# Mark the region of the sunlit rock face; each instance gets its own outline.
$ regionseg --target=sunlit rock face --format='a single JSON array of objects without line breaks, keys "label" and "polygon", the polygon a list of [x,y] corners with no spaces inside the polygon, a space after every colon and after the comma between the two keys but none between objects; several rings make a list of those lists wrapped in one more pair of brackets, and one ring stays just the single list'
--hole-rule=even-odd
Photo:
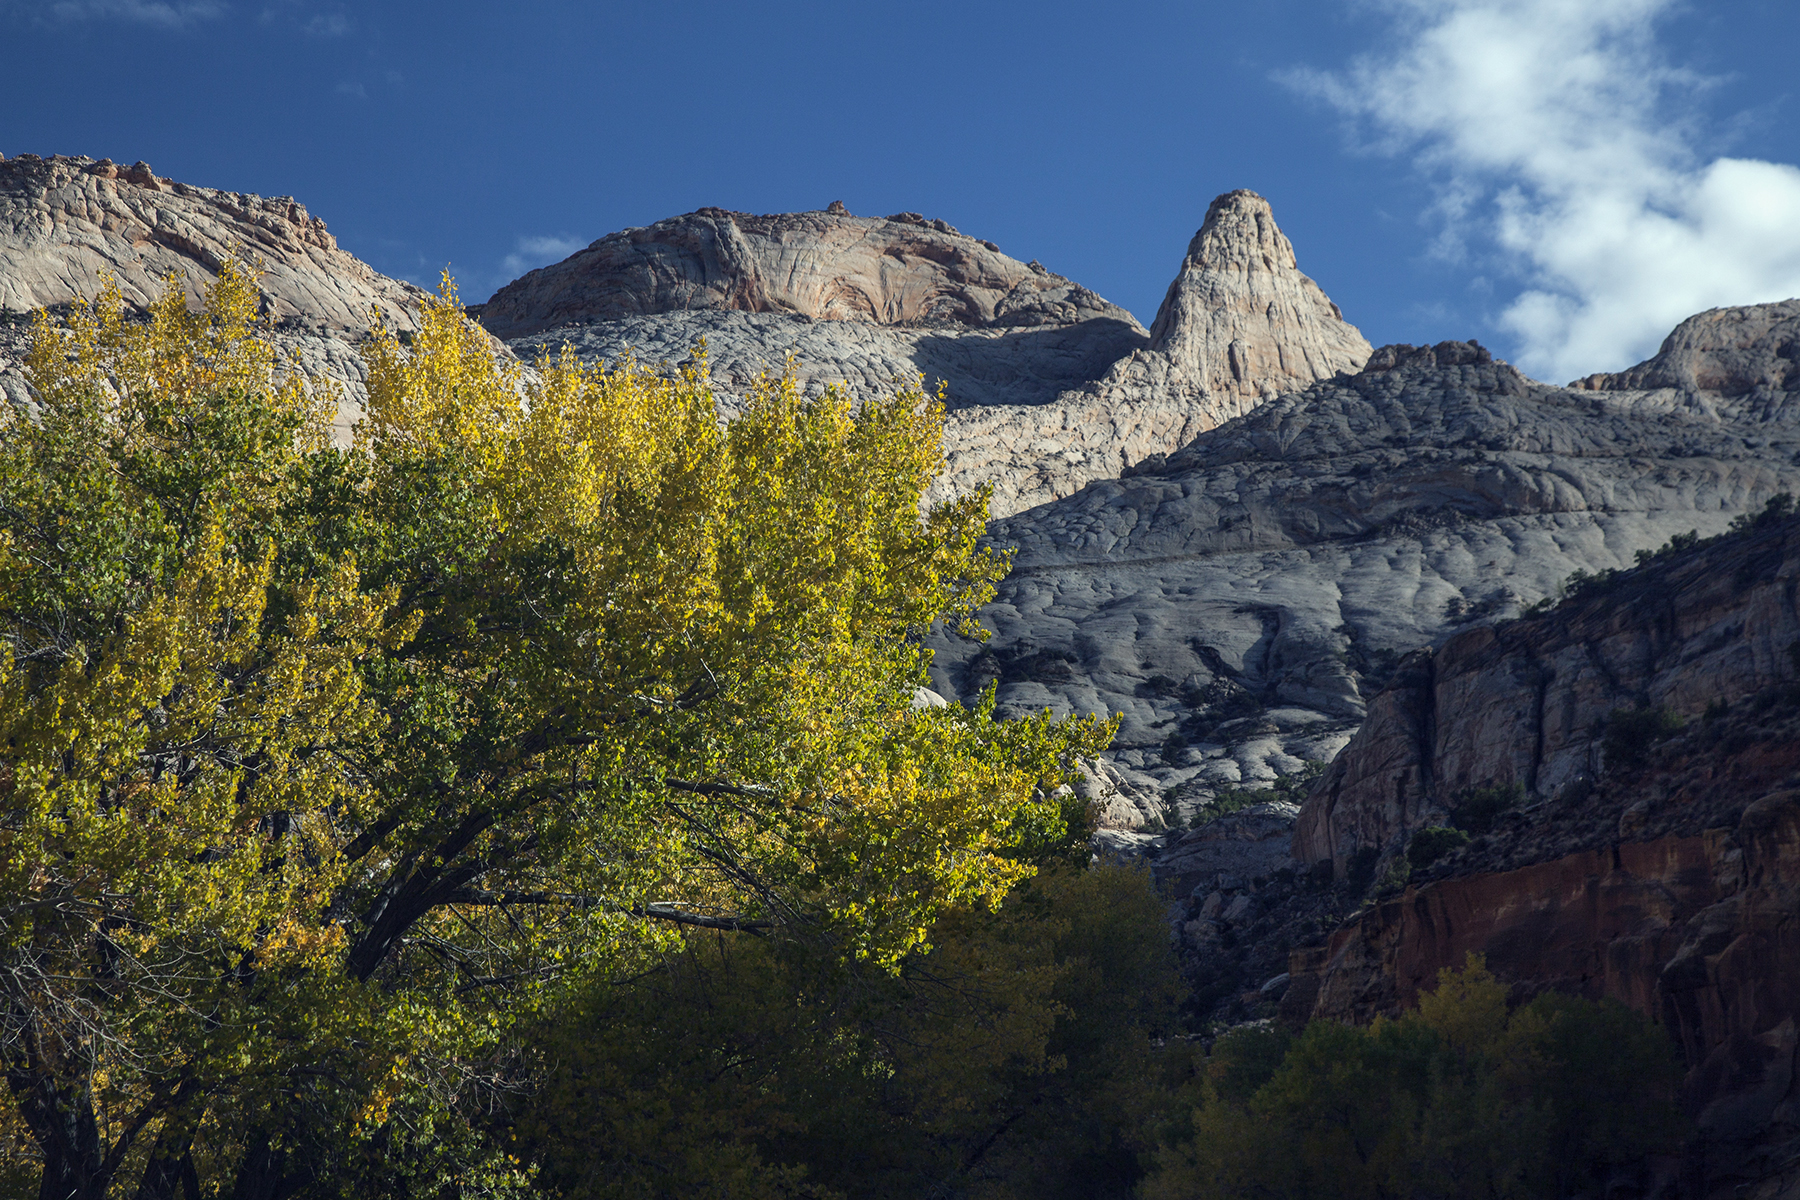
[{"label": "sunlit rock face", "polygon": [[267,197],[188,185],[158,176],[144,163],[125,166],[84,157],[22,155],[0,162],[0,311],[7,319],[0,331],[0,388],[17,400],[25,394],[17,369],[26,313],[37,308],[57,309],[80,297],[97,296],[108,277],[116,280],[126,304],[140,309],[160,293],[171,275],[195,298],[226,258],[239,253],[263,264],[260,286],[277,345],[304,374],[343,388],[345,403],[338,422],[341,437],[360,410],[365,372],[354,347],[378,321],[402,332],[416,329],[422,290],[383,275],[337,245],[324,223],[291,197]]},{"label": "sunlit rock face", "polygon": [[841,382],[863,395],[923,381],[943,388],[948,410],[946,471],[931,493],[937,499],[990,485],[993,513],[1004,516],[1065,495],[1184,442],[1282,391],[1360,367],[1370,347],[1299,267],[1266,202],[1250,192],[1232,192],[1214,201],[1149,332],[1130,314],[1070,280],[916,213],[869,219],[835,209],[763,216],[709,209],[604,237],[579,253],[509,284],[481,309],[482,322],[527,357],[569,343],[588,361],[686,362],[702,337],[723,408],[729,412],[762,376],[792,367],[809,389]]}]

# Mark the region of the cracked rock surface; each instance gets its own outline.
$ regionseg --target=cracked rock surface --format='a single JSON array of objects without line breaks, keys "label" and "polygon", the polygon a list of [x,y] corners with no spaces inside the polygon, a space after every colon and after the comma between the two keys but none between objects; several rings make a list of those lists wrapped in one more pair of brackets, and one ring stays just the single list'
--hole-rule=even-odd
[{"label": "cracked rock surface", "polygon": [[416,329],[422,289],[382,275],[338,246],[323,222],[291,197],[267,197],[193,186],[156,176],[146,163],[123,166],[82,156],[19,155],[0,164],[0,393],[22,403],[25,389],[17,368],[24,341],[24,315],[37,307],[58,310],[80,296],[95,297],[109,275],[116,279],[126,304],[140,309],[161,292],[171,274],[196,298],[224,259],[239,251],[260,260],[266,269],[260,283],[275,342],[306,376],[342,386],[344,398],[336,434],[345,437],[364,396],[365,370],[354,349],[378,320],[401,332]]}]

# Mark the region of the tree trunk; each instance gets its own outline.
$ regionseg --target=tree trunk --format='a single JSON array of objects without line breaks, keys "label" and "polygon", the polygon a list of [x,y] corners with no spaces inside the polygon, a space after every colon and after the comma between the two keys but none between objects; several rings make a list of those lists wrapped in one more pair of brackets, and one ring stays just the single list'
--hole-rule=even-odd
[{"label": "tree trunk", "polygon": [[8,1072],[8,1082],[23,1118],[45,1159],[38,1200],[104,1200],[109,1181],[105,1169],[105,1154],[93,1108],[93,1097],[85,1081],[58,1080],[46,1074],[21,1069]]}]

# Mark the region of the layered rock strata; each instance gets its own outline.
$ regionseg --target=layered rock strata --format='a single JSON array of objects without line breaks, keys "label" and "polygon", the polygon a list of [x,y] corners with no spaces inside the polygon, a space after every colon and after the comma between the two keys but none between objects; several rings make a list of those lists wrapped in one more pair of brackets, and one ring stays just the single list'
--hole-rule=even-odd
[{"label": "layered rock strata", "polygon": [[[1470,342],[1383,348],[1362,372],[1279,397],[1118,479],[1094,482],[1073,496],[993,524],[991,537],[1016,549],[1015,569],[982,617],[996,632],[985,646],[939,637],[933,684],[947,695],[970,696],[992,680],[1004,711],[1123,712],[1113,765],[1145,787],[1172,792],[1187,819],[1222,787],[1255,786],[1335,753],[1364,720],[1366,705],[1412,649],[1518,613],[1576,572],[1630,567],[1635,553],[1695,529],[1708,536],[1781,490],[1800,490],[1800,391],[1745,404],[1711,393],[1569,391],[1532,382]],[[1565,768],[1542,767],[1546,785]]]},{"label": "layered rock strata", "polygon": [[[1361,1021],[1405,1006],[1445,968],[1476,952],[1523,996],[1548,988],[1623,1001],[1661,1022],[1688,1064],[1683,1096],[1700,1135],[1686,1150],[1685,1196],[1787,1196],[1800,1186],[1800,838],[1800,523],[1791,520],[1644,567],[1606,594],[1535,619],[1451,640],[1373,707],[1370,720],[1308,800],[1295,846],[1324,864],[1328,838],[1355,838],[1372,847],[1438,819],[1460,785],[1489,780],[1522,784],[1525,806],[1502,815],[1491,831],[1413,876],[1404,890],[1365,909],[1318,944],[1292,954],[1285,1014]],[[1644,704],[1666,708],[1687,724],[1650,745],[1613,744],[1621,761],[1605,762],[1598,735],[1609,712]]]},{"label": "layered rock strata", "polygon": [[127,305],[143,308],[173,275],[195,297],[229,256],[244,255],[260,261],[265,269],[260,285],[277,344],[307,375],[344,386],[346,398],[340,432],[358,411],[365,374],[354,345],[379,321],[403,332],[416,329],[421,289],[382,275],[338,246],[323,222],[290,197],[271,198],[188,185],[155,175],[144,162],[126,166],[84,157],[19,155],[0,164],[0,387],[17,402],[25,397],[17,370],[26,313],[37,308],[59,309],[78,297],[98,295],[108,277],[116,280]]},{"label": "layered rock strata", "polygon": [[481,320],[497,336],[514,340],[563,325],[675,312],[718,311],[794,314],[820,320],[848,320],[890,326],[1024,327],[1073,324],[1094,316],[1136,323],[1129,314],[1067,279],[1000,253],[995,244],[962,235],[948,223],[907,212],[884,218],[856,217],[838,209],[761,216],[710,208],[608,235],[557,264],[535,270],[499,290],[482,308]]},{"label": "layered rock strata", "polygon": [[1800,674],[1800,528],[1791,527],[1640,568],[1534,619],[1470,630],[1405,659],[1392,684],[1375,700],[1355,742],[1339,755],[1307,801],[1294,835],[1293,852],[1302,863],[1331,862],[1339,876],[1359,849],[1392,855],[1417,828],[1445,822],[1458,796],[1476,788],[1516,787],[1527,797],[1550,797],[1609,768],[1602,750],[1611,714],[1644,707],[1696,718],[1711,705],[1728,705]]},{"label": "layered rock strata", "polygon": [[947,468],[933,499],[992,484],[994,513],[1003,516],[1064,495],[1155,454],[1164,453],[1283,390],[1358,368],[1369,346],[1298,265],[1265,200],[1249,192],[1233,192],[1214,201],[1150,332],[1128,313],[1063,277],[915,214],[863,219],[836,210],[759,217],[710,209],[607,236],[562,263],[535,271],[498,292],[480,311],[482,322],[526,357],[569,343],[587,361],[615,362],[632,352],[642,361],[684,363],[702,336],[723,406],[728,412],[763,376],[792,367],[807,388],[842,382],[865,394],[914,383],[943,384],[948,407]]}]

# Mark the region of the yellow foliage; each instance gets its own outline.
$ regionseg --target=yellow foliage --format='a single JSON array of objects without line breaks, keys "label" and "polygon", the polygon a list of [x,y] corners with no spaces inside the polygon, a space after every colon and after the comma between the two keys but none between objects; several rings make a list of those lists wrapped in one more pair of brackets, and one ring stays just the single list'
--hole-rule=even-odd
[{"label": "yellow foliage", "polygon": [[324,441],[329,402],[286,380],[258,329],[254,270],[228,263],[196,312],[171,288],[140,324],[125,318],[115,286],[59,327],[39,317],[29,365],[37,412],[14,419],[0,448],[0,947],[12,969],[6,1002],[32,1015],[24,1112],[95,1111],[119,1149],[107,1170],[178,1157],[221,1172],[297,1120],[313,1131],[266,1161],[277,1175],[333,1121],[344,1145],[404,1123],[416,1155],[480,1140],[452,1119],[478,1063],[503,1052],[514,1026],[581,974],[628,971],[674,939],[666,920],[795,929],[882,967],[897,967],[949,907],[995,903],[1067,829],[1058,792],[1072,763],[1111,739],[1104,720],[996,722],[989,706],[914,709],[926,661],[916,636],[937,620],[968,623],[1006,564],[982,545],[984,494],[921,511],[920,496],[941,465],[941,409],[916,391],[854,403],[840,391],[805,397],[791,378],[767,381],[739,418],[720,425],[704,373],[585,367],[567,351],[521,370],[463,315],[448,279],[409,344],[380,332],[368,350],[368,413],[348,451]]}]

